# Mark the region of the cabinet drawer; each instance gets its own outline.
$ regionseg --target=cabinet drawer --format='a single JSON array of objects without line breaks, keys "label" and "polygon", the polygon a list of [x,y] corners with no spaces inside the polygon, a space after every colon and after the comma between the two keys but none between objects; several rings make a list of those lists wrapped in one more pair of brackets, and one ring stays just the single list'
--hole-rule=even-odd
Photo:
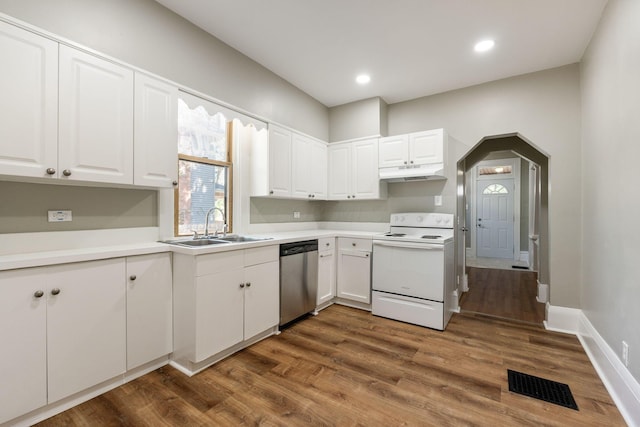
[{"label": "cabinet drawer", "polygon": [[244,268],[244,251],[240,250],[223,252],[201,255],[197,257],[196,266],[196,275],[197,277],[209,274],[218,273],[224,271],[239,269]]},{"label": "cabinet drawer", "polygon": [[274,246],[269,246],[249,249],[245,250],[244,261],[244,266],[248,266],[260,264],[273,261],[277,261],[279,258],[279,245],[272,245]]},{"label": "cabinet drawer", "polygon": [[318,250],[321,251],[327,250],[331,250],[335,249],[335,238],[320,238],[322,239],[318,239]]},{"label": "cabinet drawer", "polygon": [[339,249],[343,250],[347,250],[372,251],[372,239],[354,238],[338,238],[338,243]]}]

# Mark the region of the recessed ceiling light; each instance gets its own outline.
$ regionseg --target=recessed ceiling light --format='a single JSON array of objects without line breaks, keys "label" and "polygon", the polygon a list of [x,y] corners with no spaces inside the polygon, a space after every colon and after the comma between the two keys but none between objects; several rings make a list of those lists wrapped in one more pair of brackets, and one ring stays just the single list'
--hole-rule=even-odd
[{"label": "recessed ceiling light", "polygon": [[496,41],[492,40],[488,39],[489,40],[484,40],[479,42],[474,46],[474,50],[477,52],[484,52],[490,50],[494,47]]},{"label": "recessed ceiling light", "polygon": [[369,83],[371,79],[369,75],[365,74],[361,74],[356,77],[356,82],[361,85],[364,85]]}]

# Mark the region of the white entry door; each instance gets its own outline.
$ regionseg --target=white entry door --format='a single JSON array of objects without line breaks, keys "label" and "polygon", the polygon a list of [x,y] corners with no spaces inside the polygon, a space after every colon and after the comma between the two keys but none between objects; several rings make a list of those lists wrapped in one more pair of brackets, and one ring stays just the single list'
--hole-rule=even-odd
[{"label": "white entry door", "polygon": [[496,179],[494,180],[478,180],[476,231],[477,239],[477,257],[503,258],[514,258],[514,179]]}]

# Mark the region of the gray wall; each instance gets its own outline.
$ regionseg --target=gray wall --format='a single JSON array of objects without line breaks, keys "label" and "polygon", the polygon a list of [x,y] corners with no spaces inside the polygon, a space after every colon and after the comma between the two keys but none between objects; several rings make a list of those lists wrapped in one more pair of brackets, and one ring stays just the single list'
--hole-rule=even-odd
[{"label": "gray wall", "polygon": [[[153,190],[131,190],[46,184],[37,184],[0,181],[0,233],[11,233],[80,230],[140,227],[157,227],[157,192]],[[48,223],[47,218],[47,210],[72,210],[72,222]]]},{"label": "gray wall", "polygon": [[581,213],[579,207],[581,203],[580,130],[580,105],[579,68],[577,64],[502,80],[455,91],[390,105],[388,113],[390,135],[443,127],[453,136],[471,147],[486,136],[518,132],[549,157],[550,198],[549,202],[550,262],[550,304],[568,307],[579,307],[581,257],[580,253]]},{"label": "gray wall", "polygon": [[386,116],[380,116],[386,113],[386,104],[380,97],[375,97],[334,107],[329,109],[329,142],[334,142],[348,140],[356,138],[384,135],[382,131],[386,131]]},{"label": "gray wall", "polygon": [[640,54],[640,2],[628,0],[610,0],[581,65],[582,99],[583,169],[582,178],[583,182],[582,275],[583,285],[580,293],[583,312],[620,358],[623,339],[629,344],[629,371],[640,382],[640,311],[637,306],[640,301],[640,283],[637,270],[633,268],[640,258],[640,229],[637,224],[640,213],[637,160],[640,156]]}]

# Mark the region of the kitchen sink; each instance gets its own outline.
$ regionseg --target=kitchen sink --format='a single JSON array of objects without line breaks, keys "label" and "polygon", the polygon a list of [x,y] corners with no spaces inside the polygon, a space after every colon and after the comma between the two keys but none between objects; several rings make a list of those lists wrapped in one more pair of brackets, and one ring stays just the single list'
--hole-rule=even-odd
[{"label": "kitchen sink", "polygon": [[258,241],[269,240],[273,238],[262,238],[245,236],[237,235],[230,235],[228,236],[222,237],[218,237],[217,240],[221,240],[232,243],[234,242],[238,243],[239,242],[253,242]]},{"label": "kitchen sink", "polygon": [[195,240],[188,240],[170,241],[166,241],[166,243],[183,246],[194,247],[199,247],[212,245],[223,244],[227,244],[231,242],[218,239],[197,239]]}]

